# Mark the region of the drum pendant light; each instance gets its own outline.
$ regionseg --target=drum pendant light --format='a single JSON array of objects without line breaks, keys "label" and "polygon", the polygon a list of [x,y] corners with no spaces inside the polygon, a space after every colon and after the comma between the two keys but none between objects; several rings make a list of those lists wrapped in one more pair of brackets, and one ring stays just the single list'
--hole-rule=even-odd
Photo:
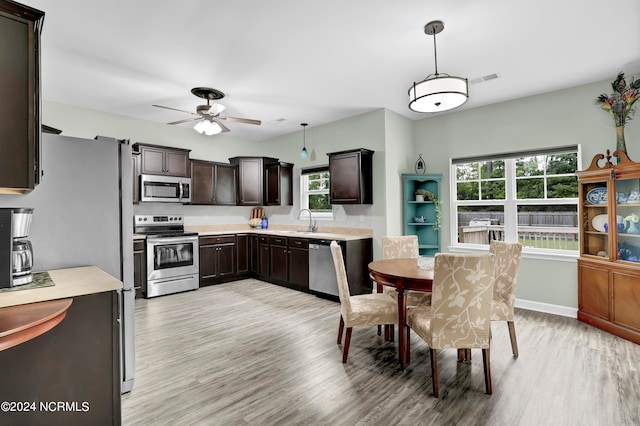
[{"label": "drum pendant light", "polygon": [[409,108],[414,111],[419,112],[440,112],[450,110],[460,106],[466,102],[468,98],[468,82],[466,78],[456,77],[445,74],[439,74],[437,66],[436,34],[440,33],[444,28],[443,21],[433,21],[426,24],[424,28],[425,35],[433,35],[434,43],[435,74],[430,74],[422,81],[418,83],[413,83],[409,90],[409,95],[410,99]]},{"label": "drum pendant light", "polygon": [[301,123],[301,126],[303,126],[303,148],[300,153],[301,158],[305,159],[309,157],[309,154],[306,148],[306,126],[309,124],[307,123]]}]

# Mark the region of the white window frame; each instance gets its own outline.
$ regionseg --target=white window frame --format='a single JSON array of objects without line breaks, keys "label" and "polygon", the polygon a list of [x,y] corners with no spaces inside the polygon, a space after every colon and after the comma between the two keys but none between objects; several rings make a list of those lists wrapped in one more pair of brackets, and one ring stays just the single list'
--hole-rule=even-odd
[{"label": "white window frame", "polygon": [[[488,155],[484,158],[480,156],[468,162],[495,160],[502,160],[505,164],[505,200],[457,200],[456,163],[452,157],[449,162],[450,174],[450,237],[451,245],[447,248],[453,252],[488,252],[489,245],[479,244],[462,243],[458,241],[458,205],[498,205],[503,206],[504,215],[505,241],[518,242],[517,227],[517,211],[519,205],[541,205],[575,204],[579,213],[579,198],[527,199],[517,199],[516,182],[516,158],[523,156],[548,155],[551,149],[541,149],[533,151],[529,151],[521,153],[507,153],[499,155]],[[523,247],[523,257],[548,260],[569,261],[574,262],[579,256],[579,251]],[[566,152],[576,151],[577,155],[577,170],[582,170],[581,151],[580,144],[568,148]],[[545,182],[547,177],[545,172],[544,178]]]},{"label": "white window frame", "polygon": [[[300,210],[309,209],[309,195],[316,194],[325,194],[329,196],[330,188],[319,190],[308,190],[308,176],[311,175],[302,173],[300,177]],[[331,212],[311,212],[312,219],[325,220],[334,220],[333,206]],[[300,215],[300,219],[309,218],[309,211],[301,211]],[[329,173],[327,168],[326,173]],[[322,173],[319,170],[317,173]]]}]

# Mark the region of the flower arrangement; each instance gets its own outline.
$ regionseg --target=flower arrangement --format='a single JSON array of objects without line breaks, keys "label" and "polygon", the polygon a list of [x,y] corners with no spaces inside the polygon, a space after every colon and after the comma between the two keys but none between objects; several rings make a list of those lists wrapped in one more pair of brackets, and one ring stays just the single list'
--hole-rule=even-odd
[{"label": "flower arrangement", "polygon": [[610,112],[613,118],[616,129],[617,142],[616,149],[626,152],[626,146],[624,138],[624,127],[627,122],[632,119],[635,112],[634,105],[638,98],[640,87],[640,80],[636,80],[632,77],[628,86],[625,79],[624,72],[620,72],[615,80],[611,84],[613,92],[610,96],[602,94],[596,99],[596,103],[604,110]]},{"label": "flower arrangement", "polygon": [[420,188],[415,191],[414,195],[419,195],[423,196],[425,200],[432,202],[434,205],[435,219],[433,227],[434,230],[438,230],[440,227],[441,214],[440,206],[441,208],[441,203],[435,195],[431,192],[424,189]]},{"label": "flower arrangement", "polygon": [[638,98],[638,91],[640,88],[640,80],[634,80],[633,76],[628,86],[625,80],[624,73],[620,72],[615,81],[611,84],[614,92],[609,96],[602,94],[596,99],[596,103],[604,110],[610,112],[614,120],[615,126],[624,126],[632,117],[635,111],[633,107]]}]

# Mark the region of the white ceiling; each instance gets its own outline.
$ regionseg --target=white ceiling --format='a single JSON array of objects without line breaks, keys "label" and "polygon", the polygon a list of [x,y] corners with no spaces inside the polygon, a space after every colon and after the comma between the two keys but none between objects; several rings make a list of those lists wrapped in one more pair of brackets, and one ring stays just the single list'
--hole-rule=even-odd
[{"label": "white ceiling", "polygon": [[620,70],[631,76],[640,72],[640,2],[636,0],[541,0],[524,2],[509,0],[269,0],[98,0],[19,0],[46,13],[42,36],[43,99],[158,122],[168,122],[188,118],[188,114],[151,107],[157,104],[193,111],[203,100],[192,95],[189,89],[199,86],[213,87],[226,93],[224,115],[262,120],[262,126],[228,122],[232,135],[253,140],[261,140],[300,130],[300,122],[308,122],[311,127],[384,107],[413,120],[430,116],[408,110],[408,86],[434,72],[433,37],[425,35],[422,28],[429,20],[444,20],[445,30],[437,36],[438,71],[474,80],[495,73],[500,78],[470,86],[470,98],[461,110],[598,81],[613,80]]}]

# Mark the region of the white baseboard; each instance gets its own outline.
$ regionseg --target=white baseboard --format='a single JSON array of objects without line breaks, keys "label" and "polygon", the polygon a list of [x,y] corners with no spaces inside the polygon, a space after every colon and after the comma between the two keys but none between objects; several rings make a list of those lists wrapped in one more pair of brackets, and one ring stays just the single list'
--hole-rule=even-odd
[{"label": "white baseboard", "polygon": [[577,318],[577,308],[572,308],[564,306],[550,304],[539,302],[517,299],[516,298],[515,307],[530,310],[547,313],[568,317],[573,318]]}]

